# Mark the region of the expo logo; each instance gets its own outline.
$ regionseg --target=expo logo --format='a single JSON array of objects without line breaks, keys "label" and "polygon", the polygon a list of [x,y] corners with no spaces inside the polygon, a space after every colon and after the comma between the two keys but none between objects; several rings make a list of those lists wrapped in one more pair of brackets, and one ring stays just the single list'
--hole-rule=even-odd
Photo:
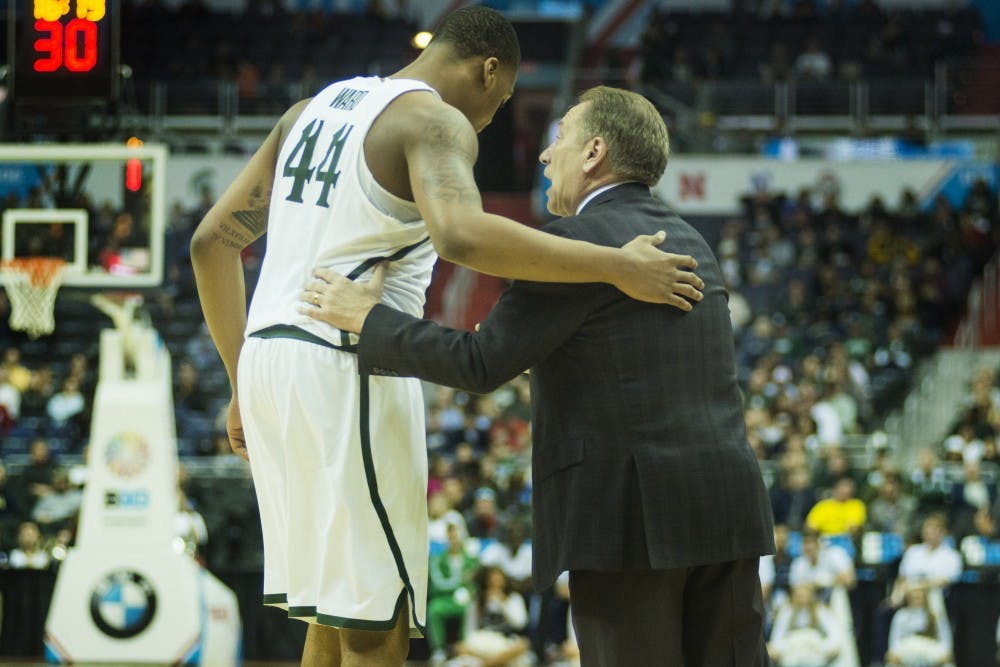
[{"label": "expo logo", "polygon": [[139,510],[148,508],[151,502],[149,490],[140,489],[138,490],[111,490],[105,492],[105,507],[110,508],[117,508],[133,510]]}]

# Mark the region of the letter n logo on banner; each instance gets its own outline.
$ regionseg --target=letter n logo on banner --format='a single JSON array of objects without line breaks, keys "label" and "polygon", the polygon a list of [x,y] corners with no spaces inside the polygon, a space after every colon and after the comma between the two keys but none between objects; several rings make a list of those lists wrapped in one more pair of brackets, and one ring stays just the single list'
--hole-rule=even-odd
[{"label": "letter n logo on banner", "polygon": [[680,176],[680,200],[692,199],[705,200],[705,185],[706,177],[703,171],[695,174],[683,173]]}]

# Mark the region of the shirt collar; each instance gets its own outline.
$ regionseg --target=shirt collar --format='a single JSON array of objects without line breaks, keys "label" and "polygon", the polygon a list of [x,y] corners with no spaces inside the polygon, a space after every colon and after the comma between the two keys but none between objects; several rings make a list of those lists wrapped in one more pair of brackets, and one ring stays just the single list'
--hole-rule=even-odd
[{"label": "shirt collar", "polygon": [[624,181],[620,182],[615,182],[607,184],[596,189],[587,194],[578,206],[576,212],[578,216],[585,206],[598,196],[615,187],[626,182]]}]

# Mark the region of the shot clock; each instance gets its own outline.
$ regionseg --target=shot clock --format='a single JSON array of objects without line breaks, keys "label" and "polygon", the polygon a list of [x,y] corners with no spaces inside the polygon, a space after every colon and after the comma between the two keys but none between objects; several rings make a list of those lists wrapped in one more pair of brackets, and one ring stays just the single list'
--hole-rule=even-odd
[{"label": "shot clock", "polygon": [[16,19],[17,31],[14,41],[14,96],[21,101],[32,100],[59,103],[111,100],[116,97],[118,57],[118,0],[19,0],[16,4],[20,15]]}]

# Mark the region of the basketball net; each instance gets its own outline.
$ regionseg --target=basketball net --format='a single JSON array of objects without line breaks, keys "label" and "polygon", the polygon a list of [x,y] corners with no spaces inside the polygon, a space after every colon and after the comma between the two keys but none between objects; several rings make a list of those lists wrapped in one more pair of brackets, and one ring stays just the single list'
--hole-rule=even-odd
[{"label": "basketball net", "polygon": [[61,282],[65,261],[61,259],[40,257],[23,257],[0,262],[0,273],[10,302],[11,312],[9,322],[12,329],[24,331],[33,339],[52,333],[55,326],[54,310],[56,295]]}]

